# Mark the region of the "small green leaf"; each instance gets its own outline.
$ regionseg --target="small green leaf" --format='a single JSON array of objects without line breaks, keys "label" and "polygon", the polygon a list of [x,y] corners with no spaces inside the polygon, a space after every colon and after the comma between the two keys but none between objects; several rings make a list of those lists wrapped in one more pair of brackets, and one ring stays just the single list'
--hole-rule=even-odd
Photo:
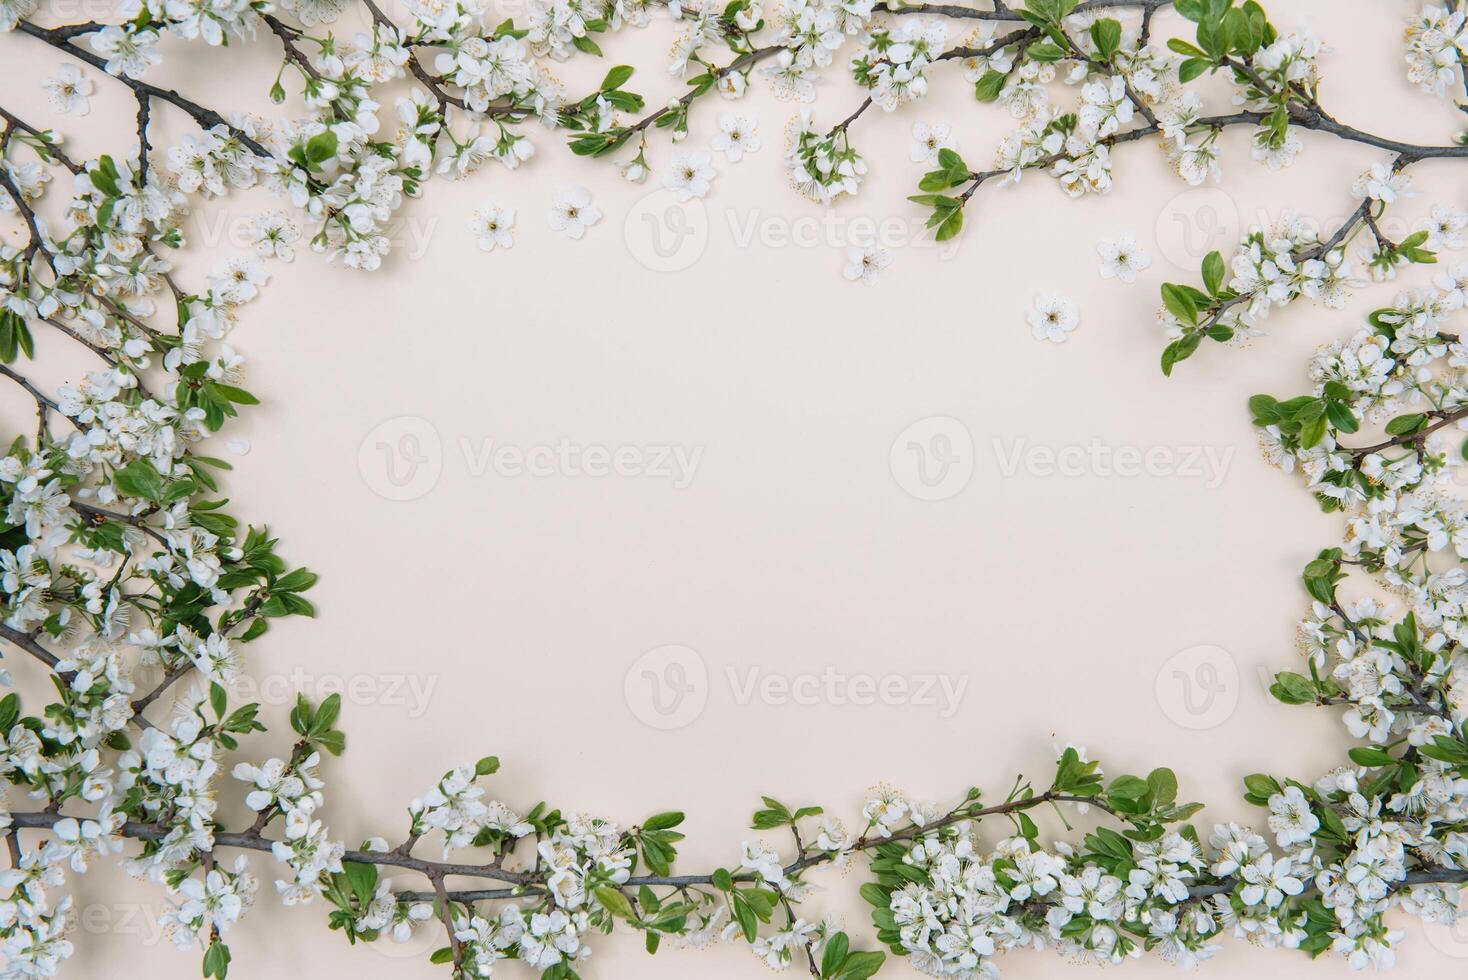
[{"label": "small green leaf", "polygon": [[990,69],[975,83],[975,96],[980,102],[991,103],[997,100],[1002,91],[1007,78],[1006,73]]},{"label": "small green leaf", "polygon": [[600,91],[605,92],[618,89],[630,79],[634,73],[634,68],[627,65],[619,65],[610,69],[601,84]]},{"label": "small green leaf", "polygon": [[1171,283],[1166,283],[1161,286],[1161,294],[1165,307],[1179,320],[1188,324],[1197,324],[1198,311],[1191,295],[1181,286]]},{"label": "small green leaf", "polygon": [[1091,27],[1090,34],[1102,58],[1107,61],[1111,60],[1119,48],[1121,33],[1121,23],[1113,18],[1104,18],[1094,22]]},{"label": "small green leaf", "polygon": [[609,885],[604,885],[596,888],[594,894],[603,907],[613,914],[625,920],[631,921],[635,920],[636,915],[628,898],[618,889]]},{"label": "small green leaf", "polygon": [[1205,286],[1209,294],[1217,296],[1225,274],[1225,267],[1221,254],[1216,250],[1209,253],[1202,262],[1202,275]]}]

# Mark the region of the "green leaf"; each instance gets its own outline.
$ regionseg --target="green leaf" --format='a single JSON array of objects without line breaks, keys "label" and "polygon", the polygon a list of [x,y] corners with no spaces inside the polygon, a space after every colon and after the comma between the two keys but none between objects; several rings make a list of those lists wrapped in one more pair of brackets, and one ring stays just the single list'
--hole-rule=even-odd
[{"label": "green leaf", "polygon": [[1202,274],[1204,283],[1207,290],[1211,295],[1217,295],[1225,274],[1225,266],[1220,253],[1216,250],[1209,253],[1202,262]]},{"label": "green leaf", "polygon": [[1256,773],[1244,776],[1244,784],[1249,793],[1255,796],[1266,798],[1277,794],[1282,791],[1278,782],[1271,776]]},{"label": "green leaf", "polygon": [[316,710],[312,727],[313,733],[326,731],[330,729],[340,714],[341,702],[341,697],[339,693],[333,693],[324,699]]},{"label": "green leaf", "polygon": [[317,575],[305,569],[297,569],[275,581],[270,587],[273,592],[297,592],[304,591],[312,587],[319,580]]},{"label": "green leaf", "polygon": [[371,902],[375,893],[378,877],[378,871],[375,865],[355,862],[344,862],[343,867],[344,873],[358,901],[364,906]]},{"label": "green leaf", "polygon": [[1398,760],[1380,748],[1367,746],[1358,746],[1350,749],[1348,753],[1352,761],[1362,766],[1373,768],[1396,765]]},{"label": "green leaf", "polygon": [[1090,34],[1099,52],[1104,60],[1110,61],[1119,48],[1121,33],[1121,23],[1113,18],[1104,18],[1094,22],[1091,27]]},{"label": "green leaf", "polygon": [[203,958],[203,974],[205,978],[213,977],[222,980],[227,976],[228,968],[231,958],[228,946],[216,939],[211,942]]},{"label": "green leaf", "polygon": [[980,102],[991,103],[997,100],[1001,93],[1007,78],[1005,73],[990,69],[975,83],[975,96]]},{"label": "green leaf", "polygon": [[1300,440],[1303,448],[1311,448],[1320,443],[1325,436],[1328,426],[1328,418],[1323,415],[1303,425],[1300,432]]},{"label": "green leaf", "polygon": [[594,894],[601,905],[614,915],[628,921],[636,920],[636,915],[628,898],[618,889],[609,885],[604,885],[596,888]]},{"label": "green leaf", "polygon": [[849,954],[835,973],[831,975],[830,980],[866,980],[879,971],[885,961],[886,954],[878,951],[872,952],[857,952]]},{"label": "green leaf", "polygon": [[736,919],[747,942],[753,942],[758,936],[758,922],[754,911],[741,892],[732,892],[734,913]]},{"label": "green leaf", "polygon": [[118,491],[126,496],[158,501],[162,499],[163,487],[162,477],[150,462],[139,459],[133,461],[114,473],[113,482]]},{"label": "green leaf", "polygon": [[333,131],[328,129],[308,139],[305,148],[305,158],[309,165],[316,166],[332,158],[336,155],[338,147],[337,137]]},{"label": "green leaf", "polygon": [[1276,699],[1286,704],[1307,704],[1314,703],[1316,699],[1314,685],[1309,679],[1299,674],[1290,672],[1281,672],[1275,675],[1275,682],[1271,685],[1270,692]]},{"label": "green leaf", "polygon": [[963,210],[959,208],[951,211],[939,224],[935,236],[935,240],[940,242],[949,240],[955,237],[961,232],[963,225]]},{"label": "green leaf", "polygon": [[1166,283],[1161,286],[1161,294],[1165,308],[1181,321],[1188,324],[1197,324],[1198,310],[1191,296],[1185,288],[1176,284]]},{"label": "green leaf", "polygon": [[600,91],[605,92],[618,89],[634,75],[634,67],[626,65],[619,65],[610,69],[601,84]]},{"label": "green leaf", "polygon": [[950,148],[941,148],[938,152],[938,163],[941,168],[948,171],[962,171],[966,173],[968,169],[967,165],[956,151]]},{"label": "green leaf", "polygon": [[1162,370],[1165,376],[1170,376],[1175,364],[1192,356],[1196,351],[1201,341],[1202,333],[1188,333],[1183,337],[1167,345],[1162,354],[1161,362]]},{"label": "green leaf", "polygon": [[1329,421],[1337,430],[1349,434],[1357,432],[1359,428],[1359,424],[1353,412],[1344,404],[1332,401],[1327,406],[1327,417]]},{"label": "green leaf", "polygon": [[213,383],[210,387],[230,401],[241,404],[258,405],[259,401],[254,395],[240,388],[220,383]]},{"label": "green leaf", "polygon": [[845,959],[849,951],[849,940],[845,932],[838,932],[828,940],[823,954],[820,971],[823,978],[828,978],[832,977]]},{"label": "green leaf", "polygon": [[1065,55],[1065,50],[1052,41],[1047,39],[1029,47],[1027,53],[1033,60],[1043,62],[1052,62],[1061,60]]},{"label": "green leaf", "polygon": [[1139,800],[1148,793],[1148,784],[1140,778],[1133,775],[1122,775],[1113,780],[1109,786],[1107,792],[1112,799]]},{"label": "green leaf", "polygon": [[339,731],[331,730],[314,737],[313,741],[335,756],[340,756],[345,749],[345,734]]},{"label": "green leaf", "polygon": [[1427,421],[1426,415],[1422,413],[1415,413],[1395,417],[1385,427],[1386,433],[1393,436],[1400,436],[1415,432],[1423,427]]},{"label": "green leaf", "polygon": [[1178,783],[1175,773],[1167,768],[1159,768],[1154,770],[1147,776],[1147,784],[1152,796],[1154,806],[1164,806],[1169,805],[1177,799]]}]

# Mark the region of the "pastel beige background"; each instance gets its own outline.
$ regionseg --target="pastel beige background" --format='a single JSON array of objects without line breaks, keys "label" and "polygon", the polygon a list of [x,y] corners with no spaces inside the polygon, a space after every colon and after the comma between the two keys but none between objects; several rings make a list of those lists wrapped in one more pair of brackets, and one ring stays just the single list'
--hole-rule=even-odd
[{"label": "pastel beige background", "polygon": [[[905,200],[922,168],[907,159],[913,121],[951,122],[970,161],[984,162],[1013,121],[973,102],[954,65],[933,69],[934,95],[894,116],[868,112],[851,131],[873,169],[861,196],[827,213],[795,196],[782,177],[783,127],[795,110],[759,90],[737,110],[758,115],[764,149],[720,171],[710,198],[675,214],[656,186],[621,183],[612,165],[574,159],[555,136],[537,132],[538,156],[517,174],[493,166],[459,184],[435,179],[404,211],[400,249],[375,276],[326,265],[309,253],[282,264],[232,340],[250,359],[248,386],[266,401],[233,430],[254,443],[227,484],[236,514],[271,526],[289,557],[320,572],[319,619],[286,624],[252,647],[253,671],[276,718],[296,685],[320,694],[346,684],[347,755],[328,764],[328,823],[342,839],[404,835],[404,807],[450,765],[494,752],[505,761],[491,791],[521,809],[539,800],[631,821],[666,808],[687,810],[685,870],[733,863],[760,793],[825,806],[855,826],[865,790],[882,780],[946,803],[973,783],[1000,797],[1020,770],[1047,781],[1055,742],[1083,743],[1114,773],[1173,765],[1188,797],[1209,802],[1203,821],[1256,817],[1238,798],[1240,776],[1260,768],[1310,779],[1342,758],[1345,733],[1334,716],[1271,703],[1264,678],[1293,663],[1301,565],[1340,534],[1297,484],[1259,459],[1244,403],[1252,392],[1298,393],[1312,347],[1350,331],[1396,287],[1372,287],[1344,313],[1302,306],[1270,321],[1271,336],[1242,352],[1209,348],[1167,380],[1157,370],[1156,285],[1193,274],[1203,253],[1289,206],[1333,227],[1352,207],[1350,179],[1381,154],[1309,134],[1297,166],[1276,176],[1249,160],[1245,134],[1228,134],[1223,186],[1188,190],[1151,143],[1120,149],[1111,196],[1071,202],[1043,175],[979,193],[957,248],[904,246],[873,289],[841,280],[845,244],[866,219],[899,245],[914,241],[922,216]],[[1399,21],[1414,3],[1273,0],[1276,23],[1311,26],[1330,43],[1323,99],[1340,119],[1395,136],[1439,143],[1463,124],[1462,115],[1404,82]],[[436,936],[354,950],[325,928],[322,906],[287,911],[268,894],[231,940],[238,977],[430,977]],[[79,882],[80,946],[70,976],[197,977],[198,959],[158,938],[159,892],[107,869]],[[105,77],[87,120],[53,119],[38,85],[60,59],[38,40],[0,37],[5,105],[72,134],[75,156],[120,151],[133,143],[131,98]],[[702,455],[688,487],[660,477],[508,476],[478,464],[486,440],[496,446],[679,447]],[[223,51],[172,43],[157,79],[221,105],[262,109],[279,52],[272,39]],[[1015,447],[1088,447],[1093,443],[1226,460],[1217,480],[1190,470],[1128,477],[1003,471]],[[958,707],[742,696],[748,678],[820,676],[830,669],[847,677],[941,679],[964,692]],[[763,969],[743,948],[645,957],[636,936],[600,941],[585,973],[598,978],[742,977]],[[898,441],[897,457],[966,429],[971,480],[945,500],[918,500],[893,473],[892,446],[911,425],[935,417]],[[655,103],[680,88],[660,67],[673,30],[664,21],[608,38],[606,63],[564,66],[573,91],[615,63],[643,65],[632,85]],[[183,276],[196,284],[216,259],[241,253],[244,219],[275,203],[262,191],[200,208]],[[1209,975],[1344,975],[1346,966],[1228,942]],[[836,912],[870,945],[860,863],[821,875],[808,910]],[[578,243],[550,231],[544,219],[553,191],[576,182],[592,189],[607,218]],[[1039,291],[1060,290],[1082,306],[1082,326],[1063,347],[1033,341],[1023,315]],[[1468,934],[1423,936],[1414,923],[1399,969],[1417,978],[1461,970]],[[1095,244],[1127,231],[1155,255],[1136,286],[1100,280]],[[469,209],[489,201],[519,210],[516,248],[484,255],[463,225]],[[1410,221],[1441,200],[1464,206],[1464,174],[1440,163],[1415,168],[1419,196],[1392,213]],[[680,679],[649,652],[675,644],[694,690],[677,716],[657,714],[649,678]],[[1049,978],[1075,969],[1050,953],[1006,956],[1007,977]],[[817,121],[834,123],[859,97],[834,71],[821,87]],[[414,500],[386,499],[406,447],[425,460]],[[689,146],[706,146],[724,104],[696,109]],[[42,333],[43,355],[73,374],[91,366]],[[188,131],[182,115],[159,109],[158,146]],[[0,397],[7,424],[28,424],[27,406],[7,390]],[[1171,975],[1165,963],[1129,964],[1139,977]],[[52,20],[106,15],[58,7]],[[286,729],[263,740],[276,753],[288,744]]]}]

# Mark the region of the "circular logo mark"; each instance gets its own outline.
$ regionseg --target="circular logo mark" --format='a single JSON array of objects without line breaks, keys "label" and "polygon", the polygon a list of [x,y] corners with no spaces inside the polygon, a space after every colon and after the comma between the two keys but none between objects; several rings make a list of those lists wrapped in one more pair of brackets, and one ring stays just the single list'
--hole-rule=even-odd
[{"label": "circular logo mark", "polygon": [[1208,729],[1223,724],[1233,713],[1239,700],[1240,682],[1237,664],[1229,651],[1214,645],[1195,645],[1170,656],[1157,673],[1155,687],[1156,698],[1165,715],[1179,727],[1194,730]]},{"label": "circular logo mark", "polygon": [[968,485],[973,473],[975,460],[972,436],[964,423],[958,419],[946,416],[932,416],[913,423],[901,432],[891,446],[889,457],[891,471],[896,482],[905,491],[917,499],[931,502],[945,500],[957,495]]},{"label": "circular logo mark", "polygon": [[1158,214],[1154,229],[1154,236],[1159,252],[1172,264],[1182,270],[1197,272],[1205,256],[1214,249],[1224,252],[1240,238],[1241,221],[1236,201],[1219,187],[1193,187],[1178,193],[1163,205]]},{"label": "circular logo mark", "polygon": [[624,698],[633,715],[649,727],[660,730],[676,730],[693,723],[702,713],[707,704],[709,691],[708,671],[702,657],[693,649],[680,645],[667,645],[645,652],[630,666],[624,678]]},{"label": "circular logo mark", "polygon": [[419,498],[430,492],[437,483],[442,471],[442,450],[440,438],[433,424],[418,416],[400,416],[385,421],[369,432],[360,445],[358,456],[359,470],[366,485],[379,496],[392,501],[405,501]]},{"label": "circular logo mark", "polygon": [[630,208],[624,221],[624,239],[631,254],[643,266],[655,272],[675,272],[689,268],[699,260],[707,247],[709,239],[709,221],[706,207],[701,199],[679,200],[675,190],[661,188],[646,194]]},{"label": "circular logo mark", "polygon": [[1421,929],[1426,940],[1433,948],[1450,957],[1457,959],[1468,959],[1468,917],[1460,918],[1452,925],[1447,925],[1437,922],[1421,922]]}]

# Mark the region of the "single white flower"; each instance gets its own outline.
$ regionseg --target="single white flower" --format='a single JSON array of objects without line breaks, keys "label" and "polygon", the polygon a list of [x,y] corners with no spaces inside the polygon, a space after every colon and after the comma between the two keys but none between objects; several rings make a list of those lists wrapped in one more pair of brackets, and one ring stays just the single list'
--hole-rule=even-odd
[{"label": "single white flower", "polygon": [[1394,202],[1400,197],[1412,196],[1410,175],[1401,172],[1396,166],[1386,163],[1378,162],[1356,179],[1352,189],[1354,194],[1389,204]]},{"label": "single white flower", "polygon": [[761,140],[755,134],[757,120],[726,112],[721,115],[719,123],[721,132],[714,137],[710,147],[716,152],[722,152],[731,163],[738,163],[744,154],[757,152],[761,146]]},{"label": "single white flower", "polygon": [[1070,332],[1074,331],[1079,325],[1079,311],[1075,304],[1057,294],[1043,294],[1037,298],[1034,308],[1026,315],[1035,339],[1061,343],[1066,341]]},{"label": "single white flower", "polygon": [[[88,40],[93,50],[106,59],[104,70],[111,75],[125,75],[136,80],[151,67],[161,62],[162,56],[156,49],[159,39],[157,30],[128,30],[116,25],[109,25],[90,35]],[[200,10],[197,16],[205,16]]]},{"label": "single white flower", "polygon": [[1416,230],[1426,230],[1429,236],[1424,246],[1433,251],[1462,249],[1468,241],[1464,231],[1468,231],[1468,214],[1448,206],[1436,205],[1432,209],[1429,217],[1420,221],[1414,226]]},{"label": "single white flower", "polygon": [[295,256],[294,245],[300,238],[300,230],[282,209],[273,209],[250,217],[246,224],[246,233],[250,238],[256,254],[266,258],[274,257],[291,262]]},{"label": "single white flower", "polygon": [[664,186],[675,191],[680,202],[705,197],[711,188],[711,183],[716,174],[713,168],[710,154],[704,151],[681,151],[675,154],[670,169],[663,177]]},{"label": "single white flower", "polygon": [[1103,279],[1118,279],[1125,283],[1134,283],[1138,273],[1150,267],[1152,260],[1151,254],[1138,245],[1134,237],[1128,234],[1120,236],[1115,242],[1102,242],[1097,245],[1097,250],[1101,258],[1100,274]]},{"label": "single white flower", "polygon": [[515,219],[515,210],[511,208],[501,208],[491,204],[473,211],[468,218],[467,225],[468,229],[477,236],[478,246],[482,251],[491,252],[497,247],[510,249],[514,244],[513,230]]},{"label": "single white flower", "polygon": [[843,275],[849,281],[860,281],[869,286],[873,284],[877,273],[892,263],[893,257],[889,251],[873,245],[849,246],[847,252],[847,262]]},{"label": "single white flower", "polygon": [[575,186],[560,191],[555,194],[548,220],[550,226],[553,230],[562,231],[570,237],[579,240],[585,233],[586,228],[600,222],[603,213],[592,204],[591,194],[585,187]]},{"label": "single white flower", "polygon": [[951,134],[951,127],[946,124],[940,123],[930,125],[922,122],[914,122],[912,129],[913,142],[910,152],[910,159],[916,163],[936,164],[940,149],[956,149],[957,144]]},{"label": "single white flower", "polygon": [[42,87],[46,92],[54,111],[65,114],[87,115],[90,109],[89,98],[95,89],[95,84],[73,64],[61,64],[57,70],[57,75],[46,79],[42,83]]},{"label": "single white flower", "polygon": [[720,76],[716,85],[717,89],[724,98],[730,100],[735,100],[743,97],[747,89],[747,77],[743,72],[731,71]]}]

